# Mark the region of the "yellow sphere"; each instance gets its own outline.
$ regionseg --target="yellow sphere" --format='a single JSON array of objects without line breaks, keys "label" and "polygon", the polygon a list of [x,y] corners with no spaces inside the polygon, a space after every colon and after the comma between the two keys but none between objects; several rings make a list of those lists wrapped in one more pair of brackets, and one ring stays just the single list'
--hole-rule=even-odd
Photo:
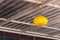
[{"label": "yellow sphere", "polygon": [[43,26],[47,25],[48,21],[48,18],[44,17],[46,16],[38,15],[40,16],[36,16],[33,20],[33,23],[37,26]]}]

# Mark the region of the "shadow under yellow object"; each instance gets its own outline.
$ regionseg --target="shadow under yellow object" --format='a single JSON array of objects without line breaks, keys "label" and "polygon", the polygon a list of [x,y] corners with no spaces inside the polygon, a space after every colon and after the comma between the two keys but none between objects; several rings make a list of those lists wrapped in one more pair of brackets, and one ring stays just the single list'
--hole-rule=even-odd
[{"label": "shadow under yellow object", "polygon": [[37,26],[40,27],[38,26],[43,26],[47,25],[48,21],[48,18],[44,17],[46,16],[39,15],[37,16],[33,19],[33,23]]}]

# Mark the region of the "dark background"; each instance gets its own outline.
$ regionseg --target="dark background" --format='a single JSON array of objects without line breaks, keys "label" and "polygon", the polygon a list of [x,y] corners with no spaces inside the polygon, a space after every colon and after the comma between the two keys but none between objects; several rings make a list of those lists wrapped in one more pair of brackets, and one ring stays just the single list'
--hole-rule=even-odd
[{"label": "dark background", "polygon": [[0,38],[4,38],[2,39],[5,40],[5,38],[11,38],[15,40],[34,40],[35,37],[35,40],[52,40],[54,39],[49,39],[38,37],[30,36],[18,34],[11,33],[5,32],[1,32],[0,30]]}]

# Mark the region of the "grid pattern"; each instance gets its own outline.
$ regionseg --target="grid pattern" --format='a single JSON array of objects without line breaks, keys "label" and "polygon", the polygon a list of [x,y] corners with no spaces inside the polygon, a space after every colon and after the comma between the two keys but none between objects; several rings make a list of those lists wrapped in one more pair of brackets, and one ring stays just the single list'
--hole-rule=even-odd
[{"label": "grid pattern", "polygon": [[[1,4],[0,4],[0,17],[1,19],[0,20],[1,20],[0,25],[1,27],[0,27],[0,30],[2,28],[2,30],[4,29],[4,30],[9,30],[7,32],[10,31],[11,32],[13,30],[14,33],[17,33],[20,34],[20,31],[21,31],[21,34],[26,34],[27,35],[28,34],[28,35],[36,35],[37,36],[38,35],[39,37],[47,37],[47,38],[58,39],[60,38],[60,8],[59,7],[55,7],[53,3],[56,2],[58,0],[54,1],[51,3],[54,6],[44,5],[42,8],[39,7],[39,4],[36,3],[28,2],[27,1],[21,1],[21,0],[5,0],[3,2],[1,2]],[[42,15],[46,16],[49,19],[49,22],[48,25],[46,25],[45,27],[40,27],[40,28],[38,28],[34,25],[32,21],[33,19],[36,15],[40,15],[42,13]],[[58,4],[58,1],[56,5],[60,5]],[[8,28],[6,29],[6,28]],[[10,29],[10,28],[12,28]],[[13,21],[12,20],[13,20]],[[26,33],[27,33],[27,34]]]}]

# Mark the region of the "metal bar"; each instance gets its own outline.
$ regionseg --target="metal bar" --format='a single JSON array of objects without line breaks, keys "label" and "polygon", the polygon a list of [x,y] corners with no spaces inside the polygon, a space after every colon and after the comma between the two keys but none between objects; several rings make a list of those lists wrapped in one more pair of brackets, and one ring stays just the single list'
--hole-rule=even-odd
[{"label": "metal bar", "polygon": [[0,26],[0,31],[2,31],[14,33],[27,35],[33,36],[46,38],[53,39],[57,39],[59,38],[50,37],[46,34],[39,33],[35,32],[25,31],[15,29],[11,28],[4,27]]},{"label": "metal bar", "polygon": [[52,6],[53,7],[60,8],[60,6],[59,5],[47,4],[47,6]]},{"label": "metal bar", "polygon": [[2,18],[0,18],[0,20],[6,21],[6,19]]},{"label": "metal bar", "polygon": [[[21,22],[21,21],[9,20],[1,18],[0,20],[2,20],[10,22],[20,23],[23,24],[35,26],[33,23]],[[54,29],[60,31],[60,29],[58,28],[51,27],[45,26],[43,26],[43,27],[51,29]]]},{"label": "metal bar", "polygon": [[25,1],[35,3],[40,4],[41,2],[42,1],[32,0],[23,0]]},{"label": "metal bar", "polygon": [[52,1],[55,1],[53,0],[23,0],[25,1],[35,3],[39,4],[43,3],[44,4],[48,3]]},{"label": "metal bar", "polygon": [[[29,23],[17,21],[11,20],[11,22],[20,23],[29,25],[36,26],[32,23]],[[43,26],[43,27],[51,29],[60,30],[59,28],[50,27],[46,26]]]}]

